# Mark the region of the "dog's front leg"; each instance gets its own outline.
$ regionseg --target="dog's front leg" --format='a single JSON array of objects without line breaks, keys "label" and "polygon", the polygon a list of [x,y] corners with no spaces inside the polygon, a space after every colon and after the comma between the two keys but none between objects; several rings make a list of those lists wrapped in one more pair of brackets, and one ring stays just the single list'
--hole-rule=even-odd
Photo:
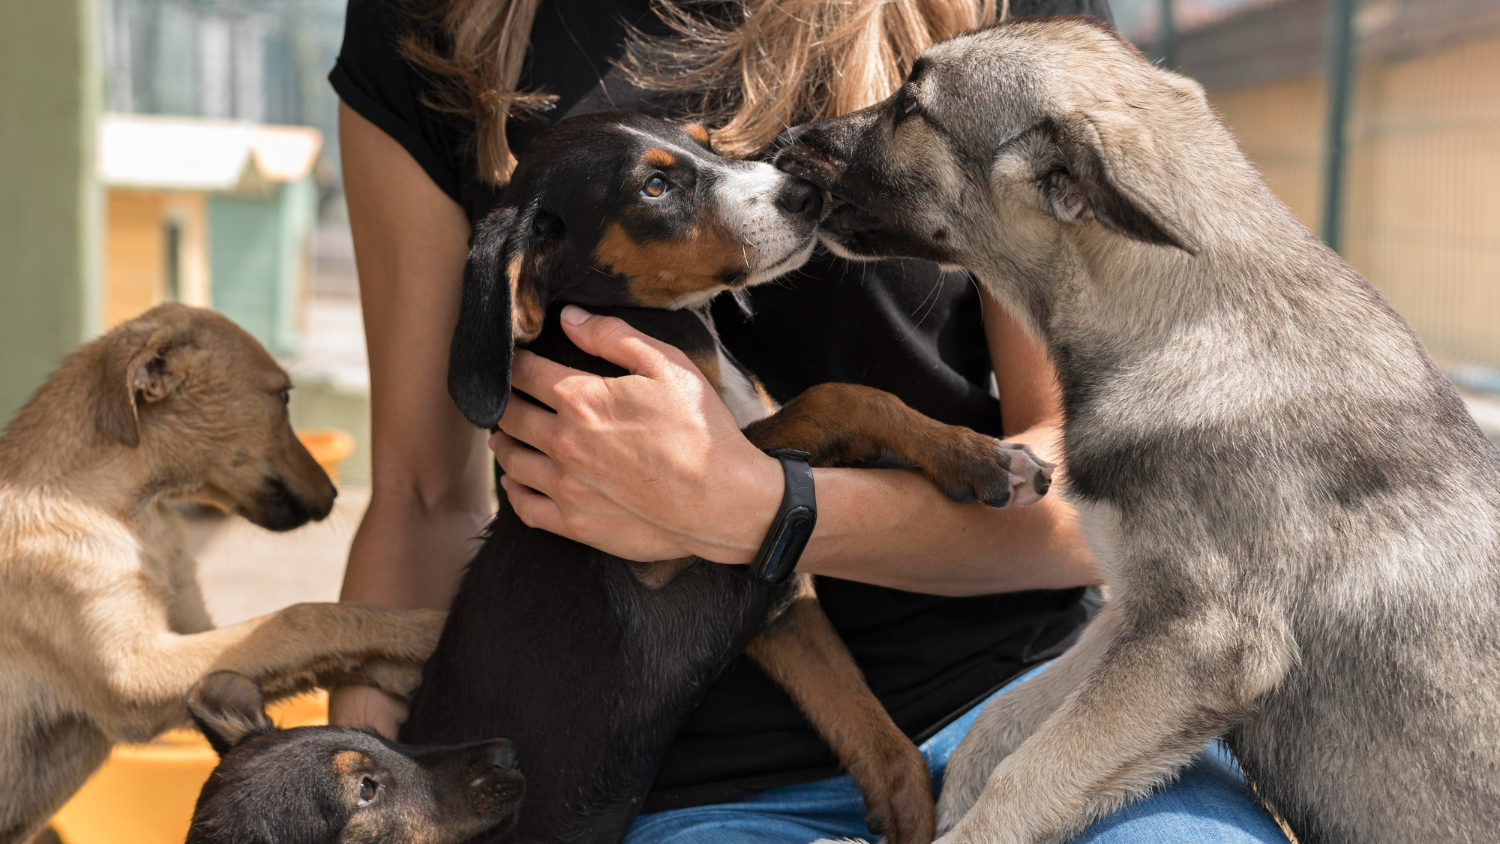
[{"label": "dog's front leg", "polygon": [[864,797],[868,825],[890,844],[930,844],[935,835],[934,808],[926,759],[894,722],[870,688],[844,643],[818,603],[810,578],[803,576],[790,603],[747,647],[746,654],[786,691],[859,786]]},{"label": "dog's front leg", "polygon": [[298,693],[315,686],[356,682],[374,685],[395,695],[410,696],[420,681],[420,666],[436,646],[446,614],[428,610],[397,610],[350,603],[302,603],[239,624],[190,635],[138,629],[116,630],[111,647],[98,649],[113,656],[107,672],[109,699],[119,702],[118,718],[104,718],[115,741],[144,740],[187,717],[182,702],[186,690],[201,677],[218,670],[233,670],[257,681],[270,699]]},{"label": "dog's front leg", "polygon": [[944,424],[913,410],[894,395],[878,389],[852,384],[827,383],[808,388],[772,415],[747,426],[744,433],[758,448],[795,448],[812,454],[814,465],[845,464],[891,456],[924,472],[948,497],[961,502],[981,502],[994,507],[1035,502],[1049,489],[1053,467],[1024,445],[1001,442],[967,428]]},{"label": "dog's front leg", "polygon": [[1040,728],[994,770],[972,809],[938,844],[1050,844],[1068,839],[1096,819],[1145,794],[1181,770],[1208,742],[1250,709],[1258,697],[1276,686],[1295,661],[1295,647],[1274,621],[1249,622],[1226,610],[1200,607],[1174,618],[1162,618],[1159,606],[1154,617],[1121,609],[1116,629],[1084,681]]},{"label": "dog's front leg", "polygon": [[1113,640],[1118,627],[1118,612],[1107,605],[1084,631],[1078,642],[1041,673],[1000,696],[985,707],[968,733],[955,750],[944,772],[938,808],[938,829],[941,834],[949,831],[965,816],[978,798],[992,772],[1048,719],[1083,682]]}]

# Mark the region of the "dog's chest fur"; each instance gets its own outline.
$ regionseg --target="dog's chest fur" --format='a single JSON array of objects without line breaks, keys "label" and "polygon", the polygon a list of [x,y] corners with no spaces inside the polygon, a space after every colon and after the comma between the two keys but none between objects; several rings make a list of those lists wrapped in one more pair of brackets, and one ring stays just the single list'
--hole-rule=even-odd
[{"label": "dog's chest fur", "polygon": [[[174,627],[174,607],[182,584],[181,525],[176,514],[157,504],[127,522],[88,503],[35,490],[0,487],[0,660],[10,664],[0,681],[13,687],[0,689],[0,716],[15,704],[15,712],[49,713],[46,718],[85,719],[85,713],[108,710],[112,696],[104,678],[77,672],[59,672],[55,666],[93,665],[92,655],[115,646],[112,633],[122,625],[161,623]],[[172,723],[142,724],[127,734],[110,734],[110,741],[146,741]],[[48,690],[45,701],[27,701],[32,686]]]},{"label": "dog's chest fur", "polygon": [[[1140,611],[1137,628],[1183,624],[1209,655],[1221,634],[1254,712],[1228,734],[1232,746],[1264,795],[1315,841],[1326,817],[1360,820],[1329,840],[1428,840],[1437,830],[1416,814],[1397,814],[1347,802],[1355,797],[1390,807],[1411,803],[1399,784],[1434,758],[1480,760],[1493,771],[1500,752],[1487,700],[1500,682],[1500,629],[1495,626],[1500,580],[1500,462],[1409,330],[1367,286],[1340,265],[1330,265],[1303,291],[1271,278],[1248,310],[1210,309],[1144,329],[1073,310],[1049,338],[1065,390],[1067,491],[1122,611]],[[1493,772],[1447,766],[1424,775],[1434,793],[1479,791],[1500,800]],[[1472,724],[1435,721],[1420,702],[1431,698],[1474,715]],[[1495,806],[1467,806],[1457,828],[1480,828],[1493,817]],[[1327,759],[1305,751],[1332,742],[1343,751]],[[1361,702],[1356,721],[1349,702]]]},{"label": "dog's chest fur", "polygon": [[743,428],[770,415],[776,410],[748,373],[721,348],[717,350],[720,378],[716,387],[718,394],[730,411],[739,427]]}]

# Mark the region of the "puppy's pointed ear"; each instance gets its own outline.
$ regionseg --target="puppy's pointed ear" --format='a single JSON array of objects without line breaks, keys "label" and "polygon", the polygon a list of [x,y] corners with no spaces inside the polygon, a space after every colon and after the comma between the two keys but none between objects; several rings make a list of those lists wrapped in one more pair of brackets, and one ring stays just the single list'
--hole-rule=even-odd
[{"label": "puppy's pointed ear", "polygon": [[172,328],[145,325],[134,329],[123,328],[105,339],[105,348],[99,364],[99,381],[94,393],[94,423],[99,432],[131,448],[140,445],[140,404],[159,401],[167,397],[179,382],[181,373],[169,366],[167,355],[176,342]]},{"label": "puppy's pointed ear", "polygon": [[1063,164],[1043,176],[1043,188],[1056,218],[1065,223],[1080,223],[1095,220],[1125,236],[1144,242],[1175,247],[1195,256],[1201,252],[1201,244],[1183,223],[1174,194],[1153,141],[1141,122],[1131,116],[1099,112],[1086,113],[1078,112],[1052,123],[1053,133]]},{"label": "puppy's pointed ear", "polygon": [[448,377],[448,392],[466,418],[480,428],[494,429],[509,402],[512,359],[516,345],[530,342],[540,333],[547,305],[550,261],[562,239],[562,224],[556,218],[533,209],[524,210],[509,206],[498,209],[476,227],[464,273],[459,319],[451,344]]},{"label": "puppy's pointed ear", "polygon": [[234,747],[250,738],[273,731],[274,726],[266,713],[263,692],[258,684],[246,676],[230,671],[220,671],[208,675],[197,682],[188,693],[186,704],[189,713],[217,753],[221,757]]}]

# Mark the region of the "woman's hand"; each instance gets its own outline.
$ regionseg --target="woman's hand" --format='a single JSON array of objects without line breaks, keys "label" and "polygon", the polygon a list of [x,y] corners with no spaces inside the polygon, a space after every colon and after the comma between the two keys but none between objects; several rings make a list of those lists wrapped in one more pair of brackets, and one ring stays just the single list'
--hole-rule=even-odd
[{"label": "woman's hand", "polygon": [[563,328],[579,349],[623,367],[630,374],[610,379],[567,368],[525,351],[516,352],[511,385],[535,401],[514,394],[490,445],[505,472],[502,487],[523,523],[559,534],[620,557],[645,562],[695,556],[725,563],[750,563],[779,505],[783,485],[779,463],[750,444],[707,379],[680,350],[640,333],[618,318],[594,316],[573,305],[562,311]]},{"label": "woman's hand", "polygon": [[387,739],[395,740],[399,732],[399,728],[408,716],[408,707],[404,701],[374,688],[365,686],[347,686],[331,690],[329,694],[329,724],[349,726],[373,730]]}]

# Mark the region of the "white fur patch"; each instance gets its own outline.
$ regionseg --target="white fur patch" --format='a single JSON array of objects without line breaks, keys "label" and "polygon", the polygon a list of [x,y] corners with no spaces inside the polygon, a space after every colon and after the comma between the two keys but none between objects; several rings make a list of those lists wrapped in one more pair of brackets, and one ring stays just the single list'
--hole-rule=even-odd
[{"label": "white fur patch", "polygon": [[773,412],[775,408],[769,406],[765,398],[740,368],[731,361],[721,349],[718,353],[718,361],[720,376],[720,396],[733,415],[739,427],[743,428],[751,423],[767,417]]},{"label": "white fur patch", "polygon": [[780,192],[792,177],[767,164],[735,162],[718,170],[720,178],[715,187],[714,201],[717,216],[741,237],[746,274],[742,284],[747,286],[770,280],[803,265],[810,257],[816,242],[811,230],[803,231],[800,224],[791,220],[776,202]]}]

